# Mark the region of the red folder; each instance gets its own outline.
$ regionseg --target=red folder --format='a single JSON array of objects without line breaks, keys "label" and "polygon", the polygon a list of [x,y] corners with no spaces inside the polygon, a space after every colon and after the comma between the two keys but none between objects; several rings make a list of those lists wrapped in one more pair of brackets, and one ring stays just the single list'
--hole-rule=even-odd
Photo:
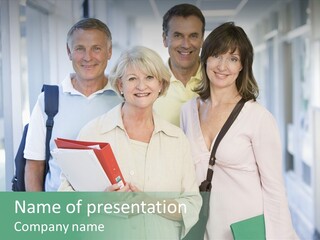
[{"label": "red folder", "polygon": [[[96,155],[99,161],[107,176],[112,184],[117,184],[121,188],[126,184],[119,167],[112,150],[110,144],[103,142],[92,142],[73,140],[60,138],[56,138],[55,142],[58,148],[65,149],[92,149]],[[91,146],[99,146],[99,148],[95,148]]]}]

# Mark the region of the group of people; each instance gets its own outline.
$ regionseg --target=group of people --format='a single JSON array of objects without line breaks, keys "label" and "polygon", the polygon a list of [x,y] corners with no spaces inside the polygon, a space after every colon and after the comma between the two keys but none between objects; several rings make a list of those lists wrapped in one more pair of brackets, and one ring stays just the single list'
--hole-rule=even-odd
[{"label": "group of people", "polygon": [[[202,202],[198,187],[206,177],[210,154],[217,135],[238,101],[243,98],[246,102],[235,122],[221,141],[216,153],[210,201],[210,212],[205,235],[205,239],[233,239],[229,224],[264,213],[266,235],[266,239],[297,239],[291,220],[283,180],[280,136],[274,117],[256,101],[259,91],[252,69],[254,50],[244,30],[230,21],[214,29],[204,41],[205,19],[199,8],[189,4],[179,4],[169,9],[163,18],[163,44],[168,50],[170,57],[166,65],[154,50],[137,45],[123,52],[107,77],[104,72],[112,53],[112,38],[108,27],[98,19],[91,18],[80,20],[69,31],[67,37],[67,52],[75,72],[67,76],[59,86],[59,112],[55,118],[50,147],[55,148],[54,139],[58,137],[91,141],[100,141],[110,143],[127,185],[119,190],[118,185],[110,185],[105,191],[140,192],[179,192],[173,199],[166,199],[174,204],[184,203],[189,207],[186,213],[162,215],[158,217],[167,220],[166,228],[159,231],[159,239],[182,239],[197,221]],[[27,160],[25,181],[27,191],[42,191],[45,179],[45,191],[64,191],[73,190],[72,186],[64,176],[53,158],[49,160],[49,171],[45,177],[45,127],[44,96],[40,94],[31,116],[24,155]]]}]

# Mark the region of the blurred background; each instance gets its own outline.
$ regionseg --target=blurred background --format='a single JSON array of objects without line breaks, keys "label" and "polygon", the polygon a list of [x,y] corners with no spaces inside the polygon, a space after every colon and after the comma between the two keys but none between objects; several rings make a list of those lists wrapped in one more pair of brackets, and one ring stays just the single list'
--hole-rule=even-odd
[{"label": "blurred background", "polygon": [[14,168],[14,157],[19,144],[24,124],[28,122],[31,111],[43,83],[57,84],[73,69],[66,53],[66,33],[75,22],[84,17],[96,17],[108,24],[113,36],[113,56],[108,65],[107,73],[123,49],[135,45],[142,45],[155,49],[167,62],[168,54],[162,43],[162,17],[169,8],[179,3],[190,3],[200,7],[206,19],[206,35],[223,22],[232,21],[244,28],[253,43],[255,51],[254,72],[261,91],[258,101],[270,110],[276,118],[281,132],[283,147],[284,175],[291,212],[295,228],[301,239],[319,239],[320,223],[320,189],[319,185],[320,177],[320,0],[199,0],[189,1],[167,0],[0,0],[0,191],[11,191],[11,180]]}]

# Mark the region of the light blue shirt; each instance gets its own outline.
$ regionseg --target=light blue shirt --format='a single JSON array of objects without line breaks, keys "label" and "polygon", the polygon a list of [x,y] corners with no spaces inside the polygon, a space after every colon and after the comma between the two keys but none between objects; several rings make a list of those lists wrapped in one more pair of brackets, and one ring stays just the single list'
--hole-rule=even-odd
[{"label": "light blue shirt", "polygon": [[[85,124],[94,118],[105,113],[116,105],[123,100],[118,95],[111,87],[109,83],[102,89],[94,93],[87,97],[73,88],[70,75],[64,80],[59,87],[59,111],[54,120],[54,125],[52,133],[52,137],[50,143],[50,150],[56,147],[53,139],[58,138],[76,139],[79,131]],[[47,116],[44,112],[44,94],[41,92],[31,115],[24,154],[26,159],[39,160],[45,160],[45,142],[46,128],[45,124]],[[53,158],[51,157],[49,162],[50,170],[46,177],[45,187],[46,191],[56,191],[60,185],[60,169]]]}]

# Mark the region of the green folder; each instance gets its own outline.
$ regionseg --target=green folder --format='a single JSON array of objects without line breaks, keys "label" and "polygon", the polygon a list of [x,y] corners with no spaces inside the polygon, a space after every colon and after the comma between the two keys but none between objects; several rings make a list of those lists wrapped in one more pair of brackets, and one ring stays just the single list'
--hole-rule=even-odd
[{"label": "green folder", "polygon": [[264,215],[260,215],[250,218],[237,222],[234,223],[230,225],[234,239],[235,240],[264,240],[266,239],[265,234],[265,228]]}]

